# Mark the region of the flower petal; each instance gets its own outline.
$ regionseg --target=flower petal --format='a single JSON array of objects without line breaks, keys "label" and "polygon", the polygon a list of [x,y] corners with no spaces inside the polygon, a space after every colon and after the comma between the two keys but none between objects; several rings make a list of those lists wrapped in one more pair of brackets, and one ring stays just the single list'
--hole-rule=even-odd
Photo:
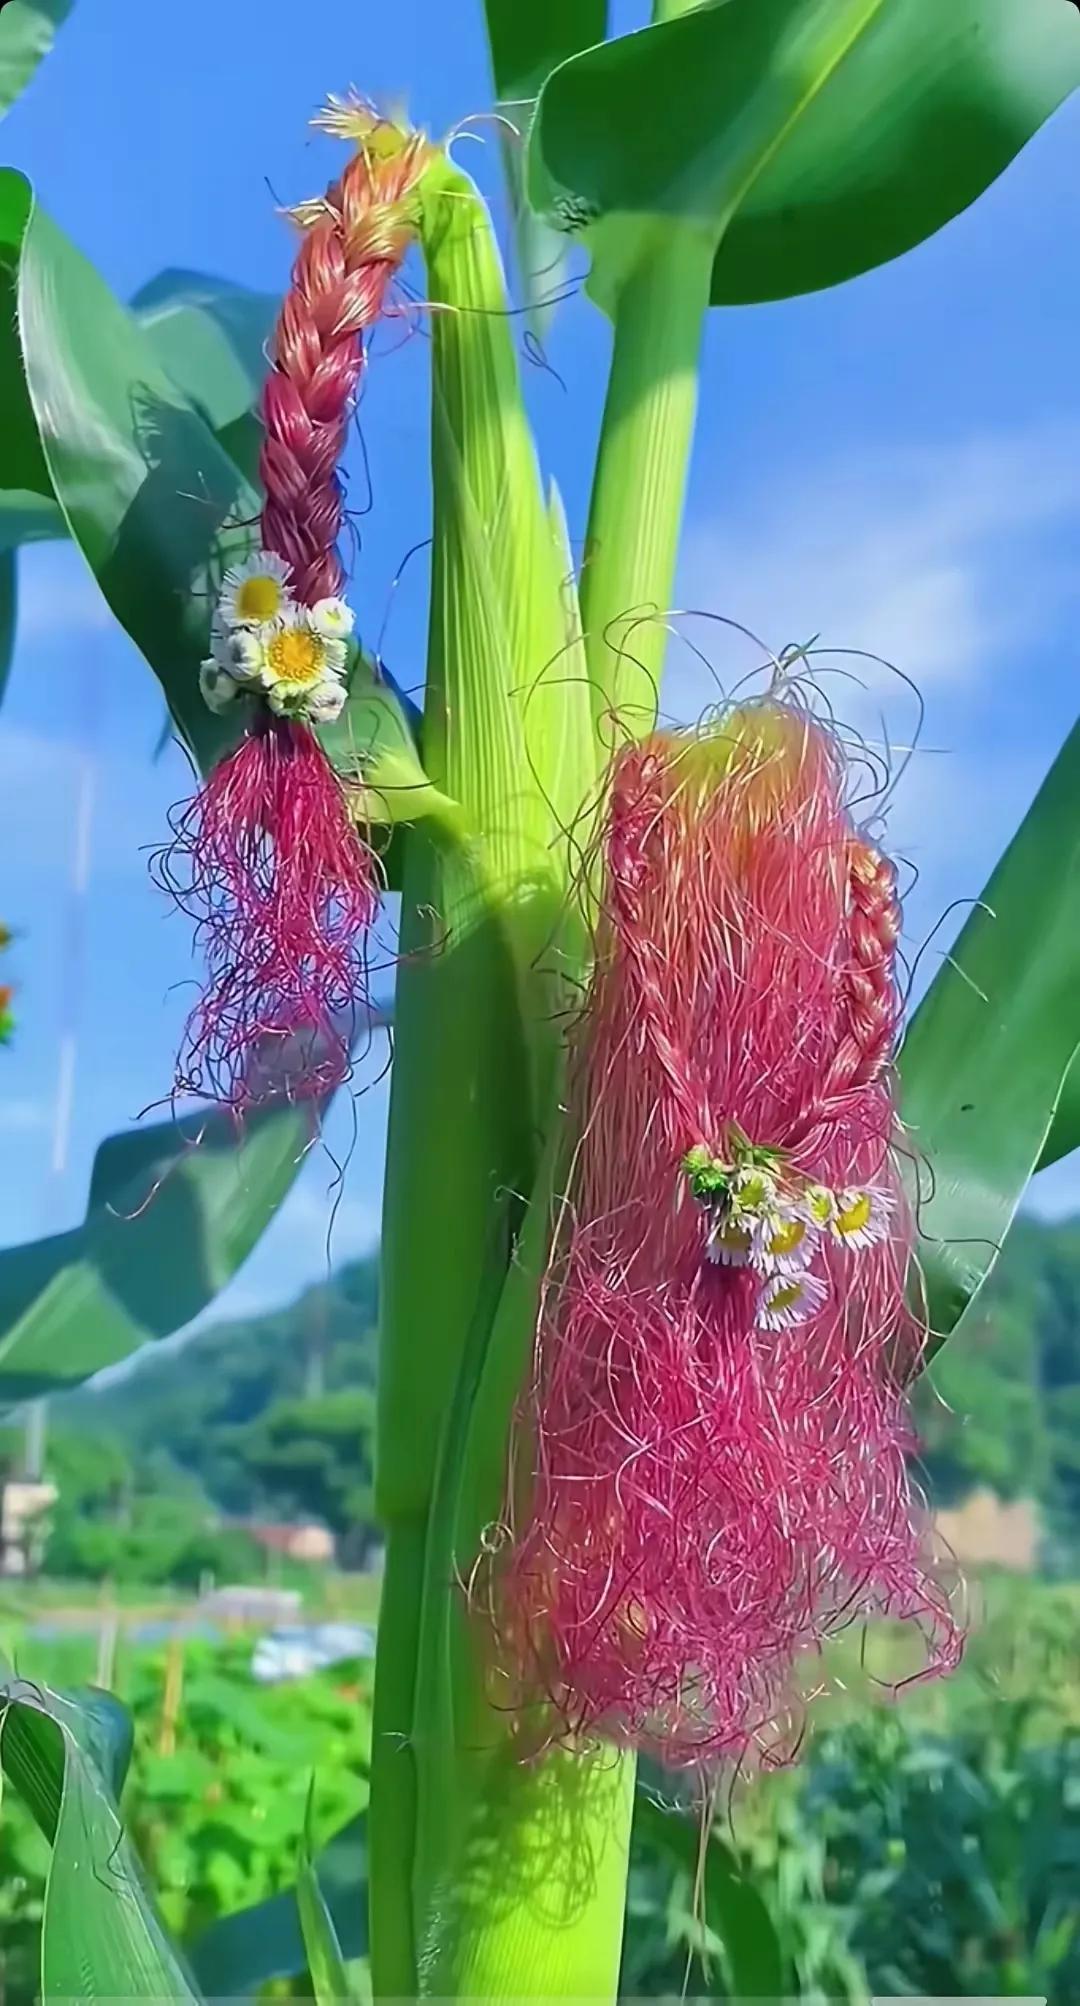
[{"label": "flower petal", "polygon": [[326,597],[316,602],[310,609],[310,619],[315,630],[328,639],[347,641],[355,626],[355,616],[352,609],[345,600],[339,597]]},{"label": "flower petal", "polygon": [[212,658],[203,662],[200,668],[200,691],[204,701],[212,712],[219,714],[227,710],[240,694],[237,681]]},{"label": "flower petal", "polygon": [[825,1282],[810,1270],[796,1276],[778,1276],[766,1285],[759,1301],[756,1322],[759,1330],[778,1331],[795,1328],[811,1319],[821,1308],[828,1294]]}]

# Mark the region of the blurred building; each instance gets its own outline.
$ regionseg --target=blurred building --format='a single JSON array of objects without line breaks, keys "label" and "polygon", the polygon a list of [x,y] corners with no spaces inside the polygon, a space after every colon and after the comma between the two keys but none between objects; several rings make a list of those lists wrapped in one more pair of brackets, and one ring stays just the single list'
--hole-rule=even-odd
[{"label": "blurred building", "polygon": [[44,1516],[57,1500],[58,1492],[51,1483],[20,1480],[6,1480],[0,1489],[0,1575],[20,1578],[36,1571],[46,1532]]},{"label": "blurred building", "polygon": [[326,1527],[316,1523],[282,1524],[248,1521],[243,1528],[252,1540],[267,1553],[300,1562],[327,1565],[333,1562],[336,1550],[334,1536]]},{"label": "blurred building", "polygon": [[996,1566],[1024,1573],[1034,1572],[1038,1564],[1042,1531],[1038,1509],[1032,1500],[1024,1499],[1006,1502],[987,1488],[974,1490],[958,1507],[940,1510],[936,1515],[937,1530],[960,1565],[969,1567]]}]

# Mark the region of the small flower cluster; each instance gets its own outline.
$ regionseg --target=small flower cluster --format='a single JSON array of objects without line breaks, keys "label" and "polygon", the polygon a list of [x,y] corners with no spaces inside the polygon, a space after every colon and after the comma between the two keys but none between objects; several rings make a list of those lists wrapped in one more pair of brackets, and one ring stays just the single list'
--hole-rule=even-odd
[{"label": "small flower cluster", "polygon": [[692,1195],[708,1214],[706,1253],[713,1264],[752,1269],[762,1281],[756,1320],[758,1328],[775,1331],[792,1328],[814,1317],[826,1300],[827,1286],[812,1264],[826,1238],[854,1252],[875,1244],[887,1235],[893,1200],[885,1190],[874,1186],[835,1190],[793,1172],[782,1150],[756,1146],[732,1123],[723,1156],[700,1145],[687,1152],[682,1164]]},{"label": "small flower cluster", "polygon": [[204,700],[213,711],[222,712],[241,694],[261,696],[275,715],[315,724],[331,722],[340,714],[347,694],[343,679],[354,620],[350,607],[339,597],[324,598],[310,608],[296,603],[289,592],[289,567],[275,553],[259,550],[226,573],[211,629],[211,657],[202,664],[200,686]]},{"label": "small flower cluster", "polygon": [[[14,994],[13,988],[9,985],[0,985],[0,1046],[8,1043],[14,1029],[14,1018],[11,1007]],[[10,945],[12,936],[7,927],[0,922],[0,952]]]}]

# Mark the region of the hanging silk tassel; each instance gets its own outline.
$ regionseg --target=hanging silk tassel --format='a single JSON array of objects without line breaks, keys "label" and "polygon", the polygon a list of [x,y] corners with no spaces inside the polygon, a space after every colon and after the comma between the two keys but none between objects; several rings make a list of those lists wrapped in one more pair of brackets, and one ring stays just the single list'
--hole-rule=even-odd
[{"label": "hanging silk tassel", "polygon": [[174,820],[173,840],[160,867],[167,886],[195,921],[208,975],[183,1037],[175,1089],[245,1111],[266,1097],[268,1079],[294,1097],[320,1096],[346,1077],[355,1030],[367,1011],[367,935],[377,912],[380,884],[377,860],[351,816],[346,793],[313,728],[336,719],[344,704],[352,612],[343,597],[344,575],[338,548],[345,506],[339,468],[365,359],[365,339],[385,309],[388,290],[414,237],[415,190],[431,152],[424,140],[379,121],[359,103],[333,104],[319,123],[356,142],[357,152],[325,197],[292,212],[305,234],[270,346],[271,368],[262,397],[262,546],[226,574],[211,625],[211,653],[201,671],[201,694],[215,712],[247,700],[254,706],[244,735]]},{"label": "hanging silk tassel", "polygon": [[532,1375],[517,1418],[502,1552],[492,1581],[501,1687],[526,1736],[606,1735],[678,1766],[716,1758],[780,1760],[827,1637],[874,1613],[921,1625],[931,1671],[953,1664],[961,1643],[904,1460],[913,1443],[903,1392],[924,1336],[905,1296],[914,1230],[895,1162],[896,1119],[890,1069],[901,1013],[894,968],[899,918],[892,865],[858,832],[845,805],[845,759],[834,736],[793,703],[772,699],[734,711],[703,736],[658,734],[617,757],[602,851],[602,913],[592,985],[572,1042],[570,1115],[577,1146],[543,1292]]}]

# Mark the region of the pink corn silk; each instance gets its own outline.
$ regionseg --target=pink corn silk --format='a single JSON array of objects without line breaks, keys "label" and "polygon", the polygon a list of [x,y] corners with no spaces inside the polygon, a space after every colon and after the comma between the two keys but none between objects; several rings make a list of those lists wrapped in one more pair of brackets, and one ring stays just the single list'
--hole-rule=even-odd
[{"label": "pink corn silk", "polygon": [[194,919],[207,967],[206,987],[188,1022],[178,1064],[176,1089],[246,1112],[269,1096],[274,1075],[292,1097],[322,1096],[348,1076],[351,1045],[367,1000],[366,941],[379,903],[376,865],[350,818],[340,782],[315,736],[303,725],[275,720],[253,730],[213,771],[195,799],[179,812],[166,862],[169,885],[182,908]]},{"label": "pink corn silk", "polygon": [[[705,740],[658,735],[618,757],[606,836],[597,964],[570,1058],[573,1132],[580,1137],[543,1293],[532,1376],[515,1428],[507,1514],[514,1537],[496,1569],[497,1690],[517,1714],[524,1740],[600,1732],[680,1766],[718,1757],[781,1761],[800,1711],[800,1656],[864,1614],[911,1618],[925,1633],[927,1672],[953,1666],[962,1644],[905,1468],[912,1441],[902,1390],[924,1337],[903,1298],[914,1232],[889,1148],[895,1123],[888,1069],[900,1014],[893,973],[898,914],[891,867],[857,836],[843,803],[843,756],[828,733],[796,709],[770,703],[745,708]],[[718,1145],[731,1118],[754,1142],[784,1147],[799,1170],[836,1188],[872,1180],[896,1198],[890,1238],[860,1253],[828,1247],[828,1300],[811,1322],[777,1333],[754,1329],[755,1279],[705,1259],[705,1220],[679,1168],[691,1145]]]},{"label": "pink corn silk", "polygon": [[344,576],[337,548],[345,503],[338,473],[364,362],[364,336],[384,312],[388,291],[414,234],[404,204],[426,154],[418,138],[383,161],[358,151],[328,193],[318,218],[307,227],[271,344],[272,368],[264,388],[262,413],[265,435],[259,468],[264,489],[263,544],[290,564],[293,594],[305,605],[340,592]]},{"label": "pink corn silk", "polygon": [[[186,1027],[175,1090],[218,1101],[241,1113],[281,1091],[282,1067],[273,1065],[273,1047],[287,1049],[286,1090],[293,1098],[321,1096],[348,1075],[351,1035],[367,1009],[366,936],[377,912],[379,871],[371,850],[350,821],[344,791],[316,737],[303,723],[281,721],[266,712],[177,818],[161,872],[181,904],[196,917],[207,960],[207,983]],[[412,234],[402,200],[417,176],[424,153],[419,139],[386,161],[356,153],[306,229],[271,345],[272,368],[262,398],[262,545],[288,562],[293,596],[305,605],[340,592],[345,578],[337,547],[345,504],[338,470],[364,362],[364,333],[377,321]]]}]

